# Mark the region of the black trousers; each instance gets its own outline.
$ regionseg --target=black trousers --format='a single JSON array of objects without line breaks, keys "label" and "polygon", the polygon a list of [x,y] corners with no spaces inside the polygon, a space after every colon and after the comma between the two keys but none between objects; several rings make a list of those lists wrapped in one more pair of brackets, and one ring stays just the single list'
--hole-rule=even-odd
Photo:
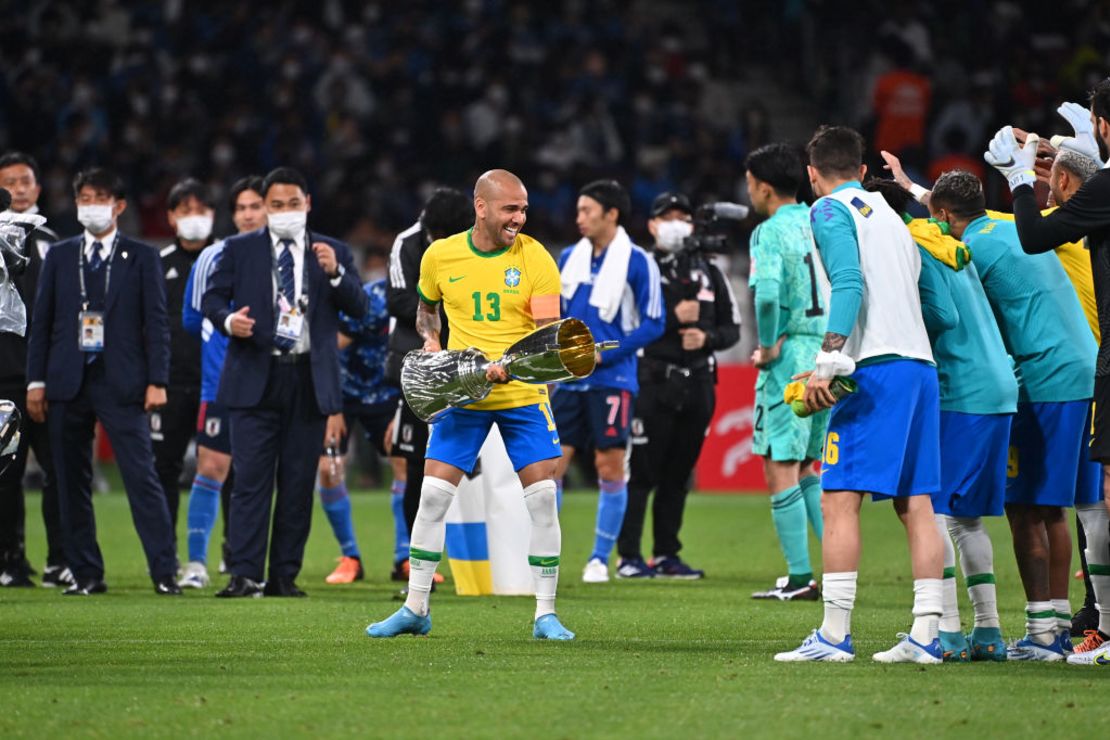
[{"label": "black trousers", "polygon": [[657,382],[643,382],[637,399],[628,490],[628,504],[618,540],[618,551],[622,559],[642,558],[641,543],[648,498],[653,490],[653,556],[677,556],[682,546],[678,536],[682,524],[690,477],[698,459],[715,406],[715,389],[712,374],[702,373],[691,377],[686,397],[680,408],[675,408],[673,388]]},{"label": "black trousers", "polygon": [[402,398],[399,402],[400,413],[394,432],[393,454],[402,457],[406,460],[406,484],[403,499],[403,509],[409,533],[412,532],[420,501],[420,496],[424,475],[425,456],[428,439],[428,424],[420,420]]},{"label": "black trousers", "polygon": [[301,569],[305,545],[310,529],[317,464],[323,449],[326,416],[319,411],[307,354],[299,364],[280,364],[276,358],[272,361],[267,385],[259,405],[249,408],[231,408],[231,443],[235,474],[229,514],[229,573],[262,582],[269,541],[269,575],[271,580],[295,578]]},{"label": "black trousers", "polygon": [[25,545],[25,508],[23,482],[29,450],[33,450],[43,473],[42,512],[47,544],[47,566],[65,565],[57,484],[51,455],[47,425],[32,421],[26,411],[26,383],[0,386],[0,398],[11,400],[20,410],[22,435],[16,456],[0,476],[0,565],[4,562],[21,563],[26,558]]},{"label": "black trousers", "polygon": [[83,384],[76,397],[68,402],[49,401],[47,421],[58,487],[66,561],[78,580],[101,579],[104,575],[104,563],[97,541],[92,499],[92,447],[96,420],[102,423],[113,447],[129,502],[133,521],[147,558],[149,572],[155,581],[174,576],[176,568],[173,532],[168,509],[154,468],[148,418],[141,403],[121,404],[112,400],[113,392],[106,381],[102,359],[85,368]]},{"label": "black trousers", "polygon": [[181,490],[180,479],[184,465],[184,458],[190,441],[195,437],[200,395],[199,387],[171,387],[167,388],[167,403],[164,408],[150,414],[150,430],[156,471],[167,503],[175,533],[177,524]]}]

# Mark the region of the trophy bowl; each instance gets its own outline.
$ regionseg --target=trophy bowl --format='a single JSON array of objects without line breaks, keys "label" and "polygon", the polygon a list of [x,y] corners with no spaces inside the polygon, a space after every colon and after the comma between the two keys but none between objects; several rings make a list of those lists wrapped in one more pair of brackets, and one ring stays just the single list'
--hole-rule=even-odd
[{"label": "trophy bowl", "polygon": [[452,408],[463,407],[484,399],[492,389],[492,385],[485,376],[489,362],[481,352],[473,347],[462,350],[444,350],[439,352],[411,351],[404,358],[401,371],[401,387],[406,401],[417,417],[426,422],[433,423],[438,420]]}]

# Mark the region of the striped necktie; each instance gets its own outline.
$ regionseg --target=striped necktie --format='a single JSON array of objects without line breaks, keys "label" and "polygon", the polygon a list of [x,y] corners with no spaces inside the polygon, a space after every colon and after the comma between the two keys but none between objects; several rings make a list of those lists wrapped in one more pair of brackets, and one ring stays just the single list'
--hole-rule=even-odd
[{"label": "striped necktie", "polygon": [[[279,242],[283,248],[278,259],[278,269],[280,280],[280,291],[285,297],[290,306],[296,306],[297,300],[295,282],[295,264],[291,249],[294,242],[288,239],[283,239]],[[296,344],[295,340],[275,335],[274,343],[276,347],[284,352],[290,351]]]}]

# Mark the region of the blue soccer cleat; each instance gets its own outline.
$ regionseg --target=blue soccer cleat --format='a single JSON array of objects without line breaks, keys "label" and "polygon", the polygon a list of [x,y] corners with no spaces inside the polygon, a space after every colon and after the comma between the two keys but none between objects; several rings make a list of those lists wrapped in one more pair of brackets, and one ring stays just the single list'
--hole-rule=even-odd
[{"label": "blue soccer cleat", "polygon": [[1047,645],[1042,644],[1032,639],[1027,633],[1023,638],[1015,641],[1008,646],[1007,651],[1008,660],[1014,660],[1048,662],[1055,662],[1065,660],[1066,654],[1058,634],[1052,642]]},{"label": "blue soccer cleat", "polygon": [[369,625],[366,629],[366,634],[372,638],[384,638],[393,637],[404,634],[425,635],[430,632],[432,625],[430,615],[420,616],[415,613],[406,606],[402,606],[399,610],[385,620]]},{"label": "blue soccer cleat", "polygon": [[967,639],[962,632],[952,632],[940,631],[938,635],[944,662],[971,662],[971,653],[970,646]]},{"label": "blue soccer cleat", "polygon": [[969,642],[972,661],[988,661],[1003,662],[1007,660],[1007,647],[1002,638],[1001,630],[997,628],[975,627],[969,637]]},{"label": "blue soccer cleat", "polygon": [[575,639],[575,634],[564,627],[554,612],[540,617],[534,623],[533,637],[536,639],[548,640],[569,641]]},{"label": "blue soccer cleat", "polygon": [[774,656],[774,660],[780,662],[849,662],[854,660],[855,654],[850,635],[846,636],[844,640],[837,644],[831,643],[822,636],[819,630],[814,630],[803,642],[799,647],[791,651],[778,653]]},{"label": "blue soccer cleat", "polygon": [[938,664],[943,662],[943,653],[939,639],[935,638],[929,644],[920,644],[906,633],[899,633],[900,641],[888,650],[876,653],[872,656],[874,661],[884,663],[901,663]]}]

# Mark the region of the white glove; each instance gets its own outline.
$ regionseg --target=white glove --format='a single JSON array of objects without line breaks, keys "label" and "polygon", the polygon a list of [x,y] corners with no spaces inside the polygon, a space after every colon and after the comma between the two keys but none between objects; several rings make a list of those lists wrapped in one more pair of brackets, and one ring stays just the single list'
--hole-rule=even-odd
[{"label": "white glove", "polygon": [[855,372],[856,366],[854,360],[839,350],[828,352],[821,350],[816,357],[814,376],[822,380],[828,380],[838,376],[848,376]]},{"label": "white glove", "polygon": [[1057,110],[1058,114],[1062,116],[1073,128],[1074,136],[1070,137],[1056,135],[1051,138],[1050,142],[1056,149],[1067,149],[1092,159],[1101,167],[1103,164],[1100,158],[1100,153],[1090,116],[1090,110],[1076,103],[1065,102]]},{"label": "white glove", "polygon": [[1018,145],[1011,126],[1005,126],[996,133],[984,155],[985,161],[1000,171],[1007,180],[1012,191],[1021,185],[1033,185],[1036,180],[1034,165],[1039,139],[1035,133],[1028,133],[1024,147]]}]

